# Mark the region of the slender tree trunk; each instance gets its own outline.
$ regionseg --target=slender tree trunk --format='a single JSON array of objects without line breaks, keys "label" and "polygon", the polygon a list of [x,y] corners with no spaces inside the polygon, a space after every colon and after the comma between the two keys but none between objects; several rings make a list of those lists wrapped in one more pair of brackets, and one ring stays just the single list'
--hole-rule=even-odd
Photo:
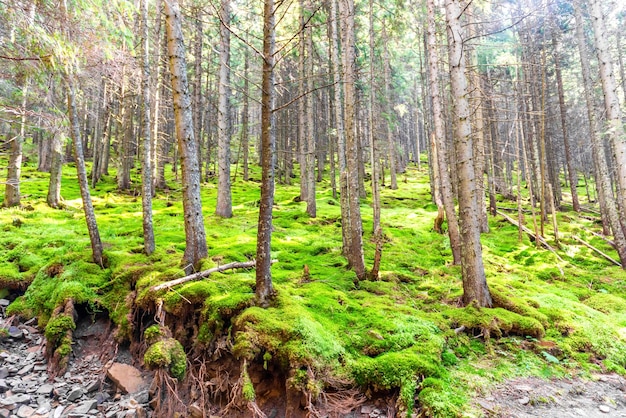
[{"label": "slender tree trunk", "polygon": [[27,95],[28,91],[29,81],[25,80],[22,87],[22,96],[21,111],[19,127],[19,132],[11,142],[10,154],[9,158],[5,191],[3,206],[8,207],[19,206],[21,199],[20,191],[21,173],[23,154],[23,146],[25,138],[26,114]]},{"label": "slender tree trunk", "polygon": [[480,225],[476,194],[475,179],[469,104],[467,98],[467,82],[465,74],[465,60],[463,56],[463,32],[460,21],[462,13],[459,0],[446,0],[445,5],[448,28],[449,58],[451,87],[454,120],[454,141],[456,160],[456,170],[459,184],[458,193],[462,250],[461,255],[462,259],[461,264],[464,291],[463,301],[466,306],[475,300],[480,306],[491,307],[492,302],[486,279],[482,257],[482,250],[480,240]]},{"label": "slender tree trunk", "polygon": [[155,241],[152,217],[152,151],[151,147],[152,143],[151,137],[150,76],[149,47],[148,24],[147,25],[148,13],[148,0],[141,0],[141,33],[142,81],[142,113],[143,119],[142,123],[143,149],[142,180],[142,199],[143,221],[144,253],[151,256],[155,249]]},{"label": "slender tree trunk", "polygon": [[570,141],[567,126],[567,109],[565,104],[563,83],[560,62],[560,44],[558,40],[557,34],[553,34],[552,37],[553,49],[554,47],[553,55],[558,92],[561,124],[563,136],[566,165],[570,186],[573,207],[574,211],[579,212],[581,210],[578,197],[577,188],[578,181],[571,151]]},{"label": "slender tree trunk", "polygon": [[453,257],[453,262],[457,265],[461,263],[461,239],[455,205],[450,174],[447,157],[448,152],[446,142],[441,97],[439,91],[439,77],[438,73],[439,59],[437,52],[437,45],[435,19],[435,5],[433,0],[428,0],[428,18],[427,41],[428,63],[429,69],[428,73],[430,88],[430,95],[432,110],[434,140],[437,150],[431,154],[437,158],[437,166],[439,170],[435,178],[439,177],[441,194],[448,223],[448,231]]},{"label": "slender tree trunk", "polygon": [[359,197],[359,173],[358,140],[356,136],[355,111],[356,98],[355,85],[355,71],[356,61],[355,57],[354,6],[353,0],[339,0],[339,10],[343,33],[343,49],[344,119],[346,150],[346,163],[345,170],[341,174],[346,185],[346,190],[342,189],[342,193],[347,193],[350,216],[348,225],[342,220],[342,228],[349,237],[348,241],[350,245],[347,252],[347,258],[351,267],[355,272],[358,280],[363,280],[366,275],[364,259],[362,235],[362,226]]},{"label": "slender tree trunk", "polygon": [[63,134],[59,131],[55,131],[52,133],[51,146],[51,152],[50,175],[47,199],[47,204],[52,208],[59,208],[62,206],[60,193],[61,189],[62,170],[63,162]]},{"label": "slender tree trunk", "polygon": [[103,246],[100,237],[94,210],[91,199],[83,151],[83,143],[80,134],[80,126],[75,101],[75,90],[74,83],[70,75],[64,75],[67,91],[68,111],[68,115],[70,122],[70,129],[73,145],[78,177],[80,191],[82,199],[86,222],[91,244],[93,262],[104,268],[103,251]]},{"label": "slender tree trunk", "polygon": [[228,218],[232,217],[232,203],[230,169],[230,139],[231,135],[230,102],[230,0],[221,0],[220,18],[221,22],[220,29],[220,67],[219,72],[220,76],[218,92],[218,189],[216,211],[217,215],[224,218]]},{"label": "slender tree trunk", "polygon": [[383,63],[384,87],[387,117],[390,118],[386,121],[387,143],[390,178],[390,187],[393,191],[398,189],[397,181],[396,154],[396,146],[392,132],[391,126],[392,122],[391,118],[393,113],[393,110],[391,105],[390,86],[391,82],[390,77],[390,59],[387,45],[389,40],[388,39],[385,23],[383,26],[382,32],[383,40]]},{"label": "slender tree trunk", "polygon": [[374,17],[373,0],[369,0],[369,67],[370,89],[369,96],[368,117],[370,150],[371,178],[372,195],[373,221],[373,234],[382,234],[381,225],[381,208],[380,201],[378,157],[376,142],[374,113],[375,105],[375,72],[374,68],[375,56]]},{"label": "slender tree trunk", "polygon": [[181,161],[183,192],[183,204],[186,245],[183,261],[183,265],[187,274],[199,268],[201,259],[207,256],[207,247],[202,210],[202,205],[200,191],[200,171],[198,165],[198,147],[194,137],[191,104],[187,79],[184,41],[181,26],[181,16],[177,0],[164,1],[165,6],[167,37],[175,121],[176,125],[176,133]]},{"label": "slender tree trunk", "polygon": [[597,188],[600,205],[607,210],[601,212],[606,214],[610,227],[613,232],[615,245],[623,268],[626,268],[626,237],[621,223],[617,205],[614,199],[611,184],[608,166],[604,149],[602,136],[598,130],[594,106],[593,94],[594,90],[592,81],[588,55],[585,48],[586,44],[583,29],[583,22],[579,1],[573,1],[576,24],[576,34],[581,63],[590,135],[591,135],[591,142],[592,154],[596,171]]},{"label": "slender tree trunk", "polygon": [[[316,218],[316,194],[315,171],[315,160],[316,152],[315,129],[313,115],[313,93],[307,93],[305,99],[306,113],[306,135],[304,139],[307,143],[305,157],[306,191],[307,214],[312,218]],[[300,75],[303,77],[306,73],[307,83],[307,88],[312,89],[314,83],[313,78],[313,38],[311,25],[309,23],[305,30],[306,47],[305,62],[306,71]],[[308,13],[312,13],[310,2],[307,0],[307,8]]]},{"label": "slender tree trunk", "polygon": [[275,22],[274,0],[264,0],[263,50],[263,68],[261,99],[261,161],[262,173],[261,192],[257,238],[256,288],[255,292],[258,306],[267,307],[275,295],[272,282],[271,267],[272,212],[273,208],[275,183],[274,167],[276,158],[276,132],[274,106],[275,95],[274,78]]},{"label": "slender tree trunk", "polygon": [[194,24],[195,28],[194,53],[194,74],[193,97],[193,111],[194,133],[198,146],[198,156],[199,160],[198,165],[200,169],[200,178],[202,178],[202,147],[203,143],[202,138],[202,120],[203,116],[202,93],[202,42],[204,37],[202,20],[203,16],[202,8],[197,7],[195,11],[195,20]]},{"label": "slender tree trunk", "polygon": [[598,0],[590,0],[590,14],[594,35],[594,43],[599,65],[600,78],[603,90],[606,115],[606,134],[611,144],[616,166],[615,172],[617,183],[618,206],[620,210],[620,221],[623,227],[626,225],[626,142],[624,138],[626,134],[622,121],[622,116],[613,69],[612,57],[609,48],[601,5]]},{"label": "slender tree trunk", "polygon": [[341,216],[342,222],[342,251],[344,256],[348,257],[352,243],[348,233],[350,223],[350,208],[348,202],[347,184],[346,163],[346,149],[344,119],[344,104],[342,98],[341,68],[339,54],[339,34],[338,23],[340,19],[337,9],[337,4],[338,0],[330,0],[331,12],[331,56],[334,91],[336,135],[339,178]]},{"label": "slender tree trunk", "polygon": [[249,53],[248,48],[245,48],[244,53],[244,89],[243,96],[242,119],[241,145],[243,152],[243,160],[242,164],[243,168],[243,181],[249,181],[249,96],[250,92],[249,87]]}]

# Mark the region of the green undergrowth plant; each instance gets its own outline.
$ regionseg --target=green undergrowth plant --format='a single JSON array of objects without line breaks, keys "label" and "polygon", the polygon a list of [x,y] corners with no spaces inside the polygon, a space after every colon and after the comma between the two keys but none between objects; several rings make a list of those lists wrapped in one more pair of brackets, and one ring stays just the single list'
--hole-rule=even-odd
[{"label": "green undergrowth plant", "polygon": [[[398,190],[382,189],[381,196],[384,242],[379,280],[357,282],[342,255],[341,210],[327,179],[317,184],[317,218],[307,216],[296,185],[276,185],[272,257],[279,261],[271,268],[278,297],[267,310],[254,305],[255,276],[253,270],[232,270],[159,292],[150,290],[155,285],[184,276],[181,264],[185,243],[180,186],[167,169],[169,190],[157,192],[153,204],[156,250],[150,257],[143,254],[140,198],[116,192],[115,178],[107,175],[91,192],[108,265],[103,269],[93,264],[74,167],[64,166],[62,189],[64,209],[52,210],[45,203],[47,177],[28,164],[23,170],[33,176],[23,186],[23,208],[0,209],[0,288],[24,293],[9,306],[8,313],[37,318],[51,338],[65,338],[60,317],[50,319],[53,311],[67,299],[106,312],[118,328],[117,338],[124,341],[133,337],[133,313],[137,310],[153,313],[160,305],[168,323],[189,327],[180,342],[150,326],[144,335],[149,346],[143,361],[152,367],[164,368],[177,378],[185,375],[185,350],[205,350],[226,339],[233,355],[244,364],[259,363],[269,370],[281,369],[294,387],[315,397],[336,381],[349,382],[369,394],[395,392],[399,411],[406,415],[416,412],[439,417],[461,416],[471,409],[471,396],[498,381],[517,376],[557,377],[580,372],[607,371],[626,373],[626,274],[571,238],[573,234],[614,255],[609,245],[589,232],[598,230],[597,224],[572,212],[558,215],[563,226],[559,246],[554,241],[550,225],[546,225],[546,237],[557,249],[561,260],[523,235],[519,242],[517,228],[500,217],[489,217],[490,232],[482,235],[485,269],[494,307],[460,306],[462,291],[460,267],[452,264],[449,238],[432,230],[437,207],[431,202],[427,172],[409,167]],[[255,258],[259,192],[258,181],[233,182],[233,218],[215,218],[216,182],[203,183],[202,195],[209,254],[201,269]],[[362,200],[366,265],[372,266],[375,244],[372,240],[371,199]],[[245,381],[245,398],[252,401],[256,396],[252,382]],[[513,210],[516,203],[502,199],[498,204]],[[251,178],[260,179],[259,169],[251,166]],[[532,217],[526,213],[525,224],[532,229]],[[72,347],[59,339],[59,347]]]}]

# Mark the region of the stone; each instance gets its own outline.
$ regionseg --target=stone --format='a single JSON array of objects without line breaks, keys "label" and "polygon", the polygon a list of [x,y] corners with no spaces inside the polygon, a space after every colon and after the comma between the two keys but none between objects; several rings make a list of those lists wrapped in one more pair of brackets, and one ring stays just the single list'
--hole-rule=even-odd
[{"label": "stone", "polygon": [[7,409],[12,410],[17,408],[18,404],[24,404],[29,403],[31,399],[31,395],[20,394],[16,394],[18,395],[13,395],[3,399],[0,399],[0,404]]},{"label": "stone", "polygon": [[0,307],[7,308],[10,303],[10,301],[6,299],[2,298],[4,299],[0,299]]},{"label": "stone", "polygon": [[530,398],[528,397],[524,397],[518,400],[518,402],[522,405],[526,405],[530,403]]},{"label": "stone", "polygon": [[51,384],[43,384],[38,388],[36,392],[37,394],[49,396],[52,392],[54,390],[54,386]]},{"label": "stone", "polygon": [[71,413],[84,415],[89,413],[90,410],[98,408],[97,407],[97,401],[92,399],[93,400],[87,400],[82,402],[75,407],[72,411],[73,412]]},{"label": "stone", "polygon": [[189,406],[189,413],[191,418],[202,418],[203,416],[203,411],[201,407],[196,403],[194,403]]},{"label": "stone", "polygon": [[133,394],[147,388],[148,384],[143,377],[140,371],[133,366],[121,363],[113,363],[111,367],[107,371],[107,376],[123,391],[130,394]]},{"label": "stone", "polygon": [[9,371],[7,367],[3,366],[4,367],[0,367],[0,379],[4,379],[9,376]]},{"label": "stone", "polygon": [[55,408],[52,418],[60,418],[62,415],[65,408],[65,406],[60,405]]},{"label": "stone", "polygon": [[23,333],[22,330],[17,327],[14,326],[10,326],[8,330],[8,332],[9,336],[16,339],[20,339],[23,337]]},{"label": "stone", "polygon": [[45,415],[49,414],[52,409],[51,403],[46,401],[42,405],[41,403],[35,413],[41,415]]},{"label": "stone", "polygon": [[34,365],[35,364],[31,363],[29,364],[28,364],[17,371],[17,375],[22,376],[32,371],[34,367]]},{"label": "stone", "polygon": [[17,416],[21,418],[27,418],[31,417],[34,413],[35,412],[34,408],[31,407],[26,405],[22,405],[18,408],[17,412]]},{"label": "stone", "polygon": [[9,390],[10,388],[5,379],[4,378],[0,378],[0,393],[3,393]]},{"label": "stone", "polygon": [[361,405],[360,413],[369,415],[374,409],[375,407],[372,405],[363,405],[362,407]]},{"label": "stone", "polygon": [[603,404],[599,406],[600,411],[604,413],[608,413],[611,412],[611,408],[608,406]]},{"label": "stone", "polygon": [[133,398],[140,404],[146,404],[148,403],[150,398],[148,390],[143,390],[133,395]]},{"label": "stone", "polygon": [[85,389],[86,393],[90,393],[95,391],[100,387],[100,383],[98,380],[94,380],[89,382],[85,385]]},{"label": "stone", "polygon": [[0,418],[9,418],[11,414],[9,410],[3,408],[1,409],[0,410]]},{"label": "stone", "polygon": [[73,402],[82,397],[84,393],[84,389],[81,387],[73,387],[70,391],[67,396],[67,400],[70,402]]}]

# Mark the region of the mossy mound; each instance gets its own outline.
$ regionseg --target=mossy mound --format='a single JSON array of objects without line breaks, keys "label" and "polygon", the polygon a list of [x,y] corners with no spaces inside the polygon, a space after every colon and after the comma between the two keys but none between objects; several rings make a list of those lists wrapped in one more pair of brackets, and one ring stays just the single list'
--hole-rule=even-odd
[{"label": "mossy mound", "polygon": [[144,354],[144,364],[151,369],[167,369],[171,375],[181,381],[185,375],[187,368],[187,358],[183,348],[178,340],[171,338],[166,338],[152,344]]}]

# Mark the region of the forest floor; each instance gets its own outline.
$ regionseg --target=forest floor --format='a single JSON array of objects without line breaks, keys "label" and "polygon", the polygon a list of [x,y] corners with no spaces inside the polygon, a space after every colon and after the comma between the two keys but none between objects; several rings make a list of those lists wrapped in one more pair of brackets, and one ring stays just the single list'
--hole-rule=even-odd
[{"label": "forest floor", "polygon": [[511,379],[498,385],[496,389],[487,395],[475,399],[475,404],[481,408],[487,417],[512,418],[542,417],[547,418],[566,418],[585,417],[589,418],[612,417],[626,417],[626,379],[616,374],[599,374],[593,376],[592,380],[578,378],[545,380],[536,377]]}]

